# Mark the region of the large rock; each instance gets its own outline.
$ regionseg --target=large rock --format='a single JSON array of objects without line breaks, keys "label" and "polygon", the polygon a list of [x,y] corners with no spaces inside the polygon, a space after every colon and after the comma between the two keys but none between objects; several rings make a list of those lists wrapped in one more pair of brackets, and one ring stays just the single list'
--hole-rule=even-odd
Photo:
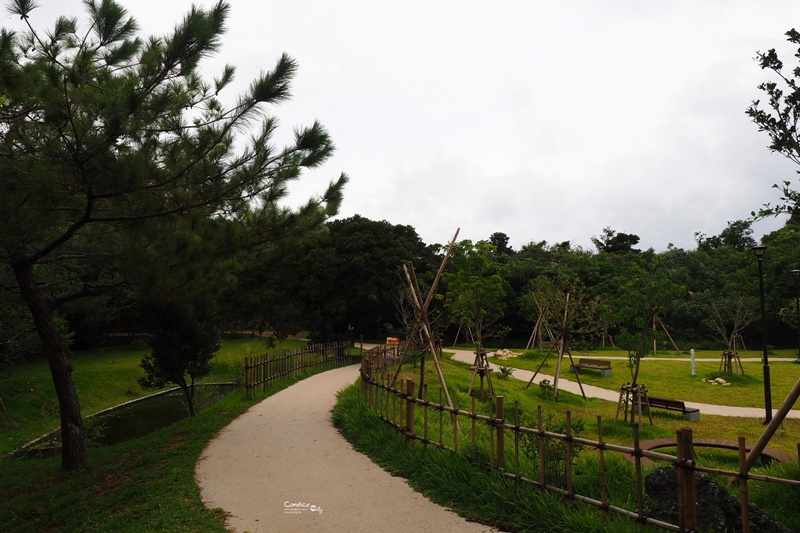
[{"label": "large rock", "polygon": [[[740,501],[728,494],[725,488],[703,473],[695,473],[695,486],[697,505],[698,531],[742,532],[741,511]],[[648,496],[646,504],[649,516],[678,525],[677,478],[677,470],[673,467],[662,467],[647,475],[645,481],[645,489]],[[755,533],[793,533],[791,529],[781,524],[752,504],[749,504],[750,532]]]}]

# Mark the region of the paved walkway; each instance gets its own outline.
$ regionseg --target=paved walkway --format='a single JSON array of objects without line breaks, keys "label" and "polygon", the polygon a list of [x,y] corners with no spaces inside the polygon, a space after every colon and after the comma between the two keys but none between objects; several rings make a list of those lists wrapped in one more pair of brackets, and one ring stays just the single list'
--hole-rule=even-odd
[{"label": "paved walkway", "polygon": [[405,480],[391,475],[354,450],[332,425],[330,415],[336,392],[355,381],[358,375],[358,366],[348,366],[312,376],[260,402],[225,428],[207,445],[196,468],[196,475],[204,503],[210,508],[221,508],[229,514],[228,525],[236,531],[257,533],[415,531],[474,533],[494,531],[490,527],[467,521],[413,491]]},{"label": "paved walkway", "polygon": [[[686,406],[692,408],[698,408],[701,414],[740,417],[762,418],[764,414],[764,408],[755,408],[717,405],[686,401]],[[619,399],[619,390],[610,390],[591,385],[583,384],[583,388],[587,397],[598,398],[617,403]],[[470,364],[474,363],[475,355],[474,351],[445,348],[444,351],[448,353],[454,353],[452,359]],[[580,395],[580,389],[577,382],[564,379],[564,372],[559,378],[559,389]],[[533,371],[515,369],[513,377],[527,383],[533,375]],[[644,364],[654,364],[663,360],[689,362],[689,356],[680,358],[652,358]],[[543,379],[553,381],[555,376],[539,373],[534,380],[534,384],[539,384]],[[790,410],[786,418],[800,418],[800,410]],[[778,398],[773,398],[773,409],[777,410],[782,400]],[[773,361],[783,360],[788,361],[794,361],[794,358],[774,358]],[[603,357],[603,359],[616,359],[627,360],[627,357]],[[757,358],[743,358],[742,361],[761,361]],[[704,358],[695,361],[720,361],[717,359]],[[499,370],[498,365],[490,363],[495,372]],[[568,366],[564,367],[569,370]]]}]

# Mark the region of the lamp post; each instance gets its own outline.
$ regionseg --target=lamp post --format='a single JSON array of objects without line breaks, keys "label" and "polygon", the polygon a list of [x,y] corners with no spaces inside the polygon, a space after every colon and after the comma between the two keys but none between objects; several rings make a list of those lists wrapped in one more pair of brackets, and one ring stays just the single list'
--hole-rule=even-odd
[{"label": "lamp post", "polygon": [[764,292],[763,275],[763,256],[767,246],[754,246],[753,249],[757,257],[758,265],[758,269],[762,326],[763,364],[764,393],[766,416],[765,424],[769,423],[772,419],[771,391],[770,384],[770,372],[768,360],[767,334],[766,325],[766,318]]},{"label": "lamp post", "polygon": [[800,277],[800,270],[796,269],[791,271],[794,277],[795,286],[794,287],[794,293],[796,306],[797,320],[798,351],[797,358],[800,362],[800,292],[798,289],[798,281]]}]

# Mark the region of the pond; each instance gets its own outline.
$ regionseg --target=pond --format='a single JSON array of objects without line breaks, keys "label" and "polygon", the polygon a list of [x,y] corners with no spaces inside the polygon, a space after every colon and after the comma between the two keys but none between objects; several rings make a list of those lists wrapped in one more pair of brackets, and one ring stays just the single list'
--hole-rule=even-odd
[{"label": "pond", "polygon": [[[155,394],[131,401],[86,417],[85,422],[88,440],[91,446],[105,446],[140,437],[174,423],[188,416],[185,397],[181,389],[173,389],[168,391]],[[60,450],[59,439],[61,433],[57,430],[16,451],[13,455],[28,457],[39,457],[55,454]],[[236,389],[236,385],[232,383],[199,384],[196,396],[196,405],[199,410],[229,395]]]}]

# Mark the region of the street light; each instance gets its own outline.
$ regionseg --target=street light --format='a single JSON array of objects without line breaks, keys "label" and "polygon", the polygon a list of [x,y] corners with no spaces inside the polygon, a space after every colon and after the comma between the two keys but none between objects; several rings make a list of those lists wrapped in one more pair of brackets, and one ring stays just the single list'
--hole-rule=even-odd
[{"label": "street light", "polygon": [[763,277],[763,256],[767,246],[754,246],[753,249],[757,257],[760,295],[760,301],[762,324],[763,363],[764,392],[766,416],[765,424],[769,423],[772,419],[771,391],[770,384],[770,372],[768,360],[767,335]]},{"label": "street light", "polygon": [[797,359],[800,361],[800,292],[798,289],[798,281],[800,277],[800,270],[796,269],[791,271],[794,276],[795,285],[794,290],[795,301],[796,305],[797,321],[798,351]]}]

